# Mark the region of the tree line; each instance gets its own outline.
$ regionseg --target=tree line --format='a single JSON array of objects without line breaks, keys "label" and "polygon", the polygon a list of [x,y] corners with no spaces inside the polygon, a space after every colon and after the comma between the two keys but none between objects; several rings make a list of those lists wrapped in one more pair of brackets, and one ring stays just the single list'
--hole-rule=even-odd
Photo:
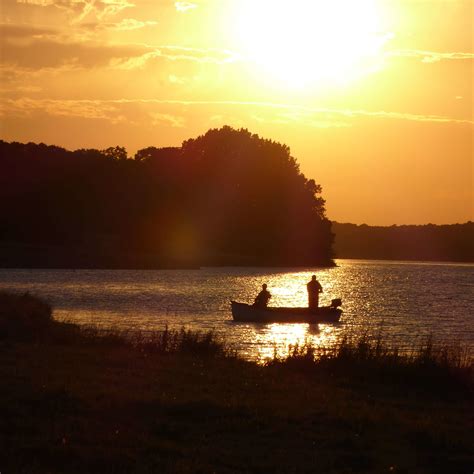
[{"label": "tree line", "polygon": [[408,260],[443,261],[466,262],[474,262],[474,222],[468,222],[463,224],[443,225],[406,225],[382,227],[378,226],[359,225],[333,222],[332,228],[335,234],[335,252],[338,257],[345,258]]},{"label": "tree line", "polygon": [[258,136],[244,129],[238,130],[225,126],[184,142],[181,147],[158,148],[150,147],[140,150],[131,158],[123,147],[113,147],[105,150],[85,149],[70,151],[57,146],[0,142],[0,264],[7,266],[63,266],[158,267],[163,265],[214,264],[255,265],[331,265],[333,236],[319,185],[302,174],[288,146]]}]

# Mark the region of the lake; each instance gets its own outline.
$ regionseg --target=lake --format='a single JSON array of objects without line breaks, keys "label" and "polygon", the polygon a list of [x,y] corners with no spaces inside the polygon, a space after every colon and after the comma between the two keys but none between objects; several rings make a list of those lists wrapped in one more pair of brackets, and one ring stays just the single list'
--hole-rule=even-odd
[{"label": "lake", "polygon": [[[310,341],[317,345],[331,346],[345,335],[356,336],[365,332],[371,335],[383,334],[386,339],[403,348],[432,336],[436,342],[462,345],[470,351],[474,350],[474,264],[342,260],[337,260],[337,267],[329,269],[273,268],[205,268],[193,270],[76,270],[0,269],[0,289],[31,293],[42,297],[53,305],[55,319],[107,329],[150,331],[167,327],[174,329],[212,330],[231,344],[246,358],[263,360],[277,351],[284,355],[289,345]],[[306,284],[315,272],[325,291],[320,298],[320,305],[329,304],[332,298],[343,298],[343,312],[340,324],[251,324],[235,323],[231,320],[230,300],[234,299],[244,302],[252,302],[263,283],[267,283],[272,296],[270,306],[307,306]]]}]

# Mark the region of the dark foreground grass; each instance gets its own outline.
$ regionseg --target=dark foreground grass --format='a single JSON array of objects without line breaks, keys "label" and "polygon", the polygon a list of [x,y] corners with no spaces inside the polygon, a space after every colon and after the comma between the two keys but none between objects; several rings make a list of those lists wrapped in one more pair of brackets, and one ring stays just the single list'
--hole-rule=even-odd
[{"label": "dark foreground grass", "polygon": [[275,356],[265,364],[269,367],[277,367],[302,373],[311,376],[328,375],[341,381],[348,380],[352,386],[365,386],[391,391],[398,390],[402,392],[406,390],[420,394],[428,392],[435,393],[440,398],[457,400],[458,396],[473,394],[473,356],[462,347],[434,344],[432,338],[428,338],[418,346],[413,346],[411,350],[401,350],[395,346],[387,345],[381,336],[371,338],[366,334],[351,338],[345,337],[334,348],[316,347],[307,343],[290,347],[286,356],[282,357]]},{"label": "dark foreground grass", "polygon": [[[0,304],[11,310],[0,309],[0,443],[0,472],[5,473],[302,473],[392,473],[471,473],[474,466],[472,432],[472,374],[467,359],[448,349],[439,350],[429,343],[409,356],[402,356],[379,341],[362,338],[357,341],[344,341],[335,351],[317,354],[312,346],[294,347],[286,358],[273,360],[264,366],[242,361],[211,334],[166,331],[132,338],[122,334],[100,333],[54,322],[44,306],[33,304],[29,296],[16,300],[13,307],[8,295],[0,295]],[[28,324],[27,312],[43,307],[44,325]]]}]

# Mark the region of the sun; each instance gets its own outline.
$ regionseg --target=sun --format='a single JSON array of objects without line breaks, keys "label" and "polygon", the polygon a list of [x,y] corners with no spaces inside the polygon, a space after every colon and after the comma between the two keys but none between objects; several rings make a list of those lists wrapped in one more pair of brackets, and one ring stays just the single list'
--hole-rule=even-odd
[{"label": "sun", "polygon": [[234,15],[233,27],[234,35],[244,57],[266,76],[292,87],[300,87],[318,83],[347,83],[380,67],[383,47],[389,36],[383,29],[383,21],[378,0],[239,0],[237,10]]}]

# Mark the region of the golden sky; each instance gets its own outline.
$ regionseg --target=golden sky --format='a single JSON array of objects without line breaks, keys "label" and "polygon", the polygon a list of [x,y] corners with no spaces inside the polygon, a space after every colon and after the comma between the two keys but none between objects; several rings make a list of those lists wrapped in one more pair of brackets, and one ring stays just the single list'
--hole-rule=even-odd
[{"label": "golden sky", "polygon": [[179,146],[182,141],[224,124],[247,128],[256,134],[288,144],[306,176],[321,184],[330,220],[378,225],[435,223],[442,224],[474,220],[473,163],[473,0],[207,0],[185,1],[153,0],[1,0],[0,21],[0,135],[4,140],[43,142],[71,148],[104,148],[117,145],[125,146],[130,154],[147,146]]}]

